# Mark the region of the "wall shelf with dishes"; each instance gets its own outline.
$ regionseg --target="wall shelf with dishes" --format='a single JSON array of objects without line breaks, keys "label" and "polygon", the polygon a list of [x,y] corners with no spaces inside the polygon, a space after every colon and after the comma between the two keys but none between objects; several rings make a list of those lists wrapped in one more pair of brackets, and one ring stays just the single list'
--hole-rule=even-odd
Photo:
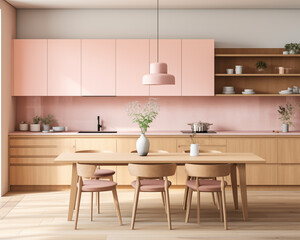
[{"label": "wall shelf with dishes", "polygon": [[215,95],[218,96],[300,96],[300,54],[282,54],[286,50],[283,48],[215,48]]}]

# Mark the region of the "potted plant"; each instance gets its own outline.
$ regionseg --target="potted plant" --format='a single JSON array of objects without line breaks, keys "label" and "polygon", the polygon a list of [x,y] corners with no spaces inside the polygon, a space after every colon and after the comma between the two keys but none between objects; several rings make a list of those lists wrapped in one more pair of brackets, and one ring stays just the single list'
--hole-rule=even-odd
[{"label": "potted plant", "polygon": [[150,143],[148,139],[146,138],[145,133],[146,133],[150,123],[157,117],[159,109],[159,105],[158,104],[154,99],[150,99],[143,107],[139,102],[135,101],[136,102],[130,102],[127,106],[127,111],[128,115],[132,120],[133,123],[137,123],[141,131],[141,135],[137,141],[136,143],[136,147],[137,151],[140,156],[147,156],[149,149]]},{"label": "potted plant", "polygon": [[48,114],[47,117],[43,118],[41,118],[41,121],[43,125],[43,131],[49,131],[50,129],[50,124],[54,124],[56,121],[53,116],[54,115]]},{"label": "potted plant", "polygon": [[288,54],[298,54],[300,49],[300,44],[296,43],[290,43],[285,45],[285,49],[290,53]]},{"label": "potted plant", "polygon": [[267,66],[266,62],[262,61],[258,61],[256,64],[256,67],[259,72],[264,71],[267,67]]},{"label": "potted plant", "polygon": [[30,125],[30,131],[35,132],[39,132],[40,130],[40,124],[41,118],[39,116],[35,116],[33,119],[33,123],[31,124]]},{"label": "potted plant", "polygon": [[279,110],[278,111],[279,115],[279,119],[282,123],[282,132],[289,132],[289,126],[292,125],[292,120],[294,113],[294,108],[292,104],[288,103],[287,102],[286,106],[279,106]]},{"label": "potted plant", "polygon": [[22,121],[19,125],[19,130],[22,131],[28,131],[28,124],[24,121]]}]

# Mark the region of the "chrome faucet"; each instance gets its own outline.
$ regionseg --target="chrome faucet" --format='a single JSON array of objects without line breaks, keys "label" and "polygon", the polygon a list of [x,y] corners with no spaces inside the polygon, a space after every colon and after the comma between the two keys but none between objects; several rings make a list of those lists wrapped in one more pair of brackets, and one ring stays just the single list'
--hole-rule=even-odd
[{"label": "chrome faucet", "polygon": [[100,123],[100,116],[97,116],[98,124],[97,123],[97,128],[98,130],[96,131],[100,132],[102,129],[102,125]]}]

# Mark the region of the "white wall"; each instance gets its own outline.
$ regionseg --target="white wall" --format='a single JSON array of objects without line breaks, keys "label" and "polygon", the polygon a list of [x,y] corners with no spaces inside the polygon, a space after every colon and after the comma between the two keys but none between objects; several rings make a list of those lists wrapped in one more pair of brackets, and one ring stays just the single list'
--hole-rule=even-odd
[{"label": "white wall", "polygon": [[[201,9],[203,10],[161,10],[161,20],[160,22],[162,38],[212,38],[216,39],[216,47],[250,47],[276,48],[281,47],[288,42],[299,42],[300,38],[299,24],[300,22],[300,9],[290,10],[263,9],[259,10],[255,9]],[[101,9],[69,10],[24,10],[17,10],[17,37],[20,38],[155,38],[155,27],[156,15],[154,10],[144,9],[127,10],[123,9],[109,9],[105,10]]]},{"label": "white wall", "polygon": [[10,5],[4,1],[0,0],[1,18],[1,60],[1,195],[4,195],[8,190],[8,180],[9,182],[8,173],[8,132],[13,131],[15,124],[15,117],[16,113],[15,100],[11,95],[12,75],[12,56],[11,45],[12,39],[16,37],[16,10]]}]

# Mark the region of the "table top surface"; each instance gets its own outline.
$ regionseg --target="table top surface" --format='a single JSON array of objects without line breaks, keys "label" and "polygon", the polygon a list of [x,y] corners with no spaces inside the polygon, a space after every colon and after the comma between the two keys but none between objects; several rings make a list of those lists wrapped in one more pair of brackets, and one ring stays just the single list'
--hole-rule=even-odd
[{"label": "table top surface", "polygon": [[64,163],[99,163],[103,165],[125,165],[129,163],[174,163],[178,164],[193,163],[265,163],[266,161],[262,158],[252,153],[201,153],[197,156],[193,157],[186,153],[150,153],[146,156],[140,156],[136,153],[74,153],[64,152],[59,155],[55,160],[55,162]]}]

